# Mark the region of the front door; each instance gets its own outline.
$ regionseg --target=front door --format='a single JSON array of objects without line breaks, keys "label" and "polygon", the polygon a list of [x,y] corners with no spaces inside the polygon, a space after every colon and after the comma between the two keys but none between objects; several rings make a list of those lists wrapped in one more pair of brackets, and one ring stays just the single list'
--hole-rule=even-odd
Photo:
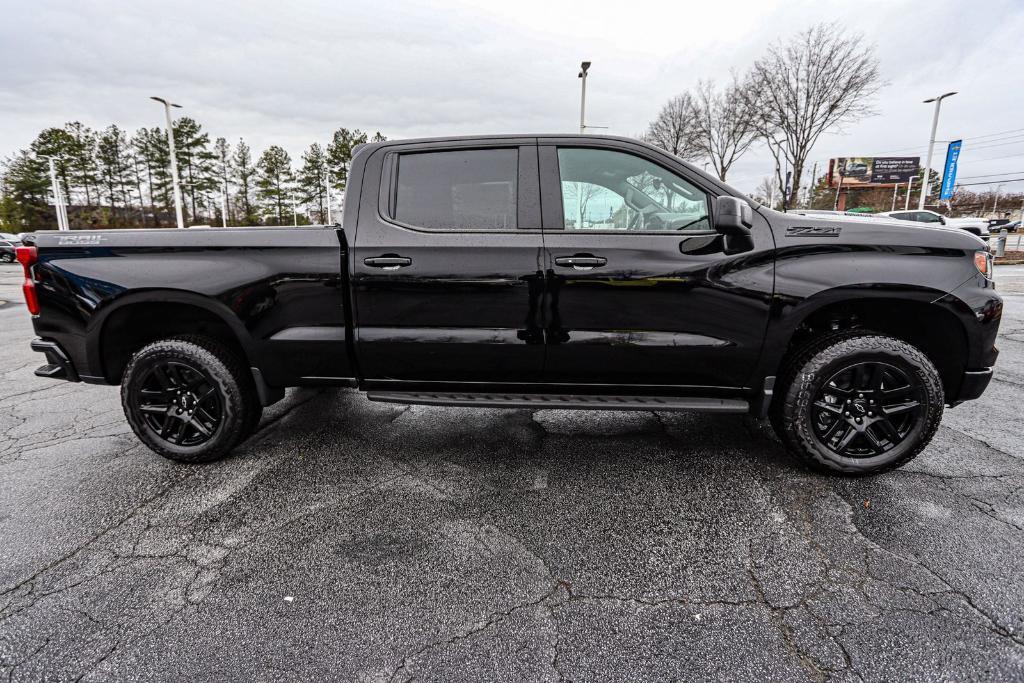
[{"label": "front door", "polygon": [[546,382],[671,387],[704,388],[745,387],[759,355],[766,328],[773,280],[773,239],[767,224],[756,211],[752,239],[727,241],[713,230],[713,201],[719,188],[672,160],[638,145],[615,141],[576,141],[540,145],[542,195],[546,249],[549,255]]},{"label": "front door", "polygon": [[352,267],[358,352],[362,374],[368,381],[519,383],[539,381],[545,356],[540,306],[544,288],[543,248],[538,197],[537,151],[532,139],[485,141],[439,150],[438,146],[388,145],[369,158],[365,178],[382,177],[380,196],[361,197]]}]

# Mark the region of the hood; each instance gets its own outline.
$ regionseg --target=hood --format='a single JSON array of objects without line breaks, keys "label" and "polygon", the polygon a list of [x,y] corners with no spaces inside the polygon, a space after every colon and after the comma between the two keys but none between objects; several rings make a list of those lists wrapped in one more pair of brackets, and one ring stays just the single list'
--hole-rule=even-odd
[{"label": "hood", "polygon": [[856,244],[871,246],[915,246],[972,251],[986,249],[986,243],[980,238],[964,230],[947,226],[931,227],[925,224],[882,218],[855,218],[847,216],[819,216],[784,213],[761,207],[760,211],[772,226],[779,247],[816,242],[821,243]]}]

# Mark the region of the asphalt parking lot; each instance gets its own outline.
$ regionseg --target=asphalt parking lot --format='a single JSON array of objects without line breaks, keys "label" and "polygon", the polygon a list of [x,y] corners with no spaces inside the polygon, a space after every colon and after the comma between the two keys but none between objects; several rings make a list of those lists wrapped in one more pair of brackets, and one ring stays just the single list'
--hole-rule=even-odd
[{"label": "asphalt parking lot", "polygon": [[0,674],[10,680],[467,680],[919,680],[1022,679],[1024,670],[1024,293],[1024,268],[1001,267],[996,275],[1006,299],[997,376],[983,399],[948,411],[933,444],[902,471],[854,481],[811,474],[789,462],[767,426],[736,416],[421,408],[372,403],[348,390],[295,390],[267,412],[260,432],[226,461],[196,468],[167,462],[138,445],[123,419],[116,389],[49,381],[32,376],[41,359],[28,349],[32,326],[20,300],[18,268],[0,264],[0,322]]}]

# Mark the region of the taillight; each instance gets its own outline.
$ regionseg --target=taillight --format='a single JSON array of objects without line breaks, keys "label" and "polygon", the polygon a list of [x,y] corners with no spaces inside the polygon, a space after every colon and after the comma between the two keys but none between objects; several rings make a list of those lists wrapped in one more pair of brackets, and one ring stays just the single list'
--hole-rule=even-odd
[{"label": "taillight", "polygon": [[32,266],[37,262],[38,252],[36,247],[32,246],[20,246],[16,248],[16,255],[17,259],[22,266],[24,275],[23,290],[24,297],[28,308],[32,315],[38,315],[39,311],[39,305],[31,270]]}]

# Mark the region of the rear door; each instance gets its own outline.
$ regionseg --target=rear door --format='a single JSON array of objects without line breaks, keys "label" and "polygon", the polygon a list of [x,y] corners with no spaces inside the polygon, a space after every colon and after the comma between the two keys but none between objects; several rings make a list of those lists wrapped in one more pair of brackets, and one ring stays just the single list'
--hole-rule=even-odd
[{"label": "rear door", "polygon": [[[360,205],[352,271],[358,354],[363,377],[372,382],[470,382],[518,384],[539,381],[545,355],[539,309],[544,288],[543,247],[539,209],[537,152],[534,138],[383,146],[367,162]],[[380,193],[370,190],[380,177]]]},{"label": "rear door", "polygon": [[551,265],[548,281],[549,319],[545,382],[656,386],[707,387],[745,387],[759,355],[767,324],[774,272],[774,241],[766,221],[755,211],[751,238],[727,243],[713,228],[714,188],[671,158],[625,141],[565,139],[562,144],[542,139],[539,146],[546,247]]}]

